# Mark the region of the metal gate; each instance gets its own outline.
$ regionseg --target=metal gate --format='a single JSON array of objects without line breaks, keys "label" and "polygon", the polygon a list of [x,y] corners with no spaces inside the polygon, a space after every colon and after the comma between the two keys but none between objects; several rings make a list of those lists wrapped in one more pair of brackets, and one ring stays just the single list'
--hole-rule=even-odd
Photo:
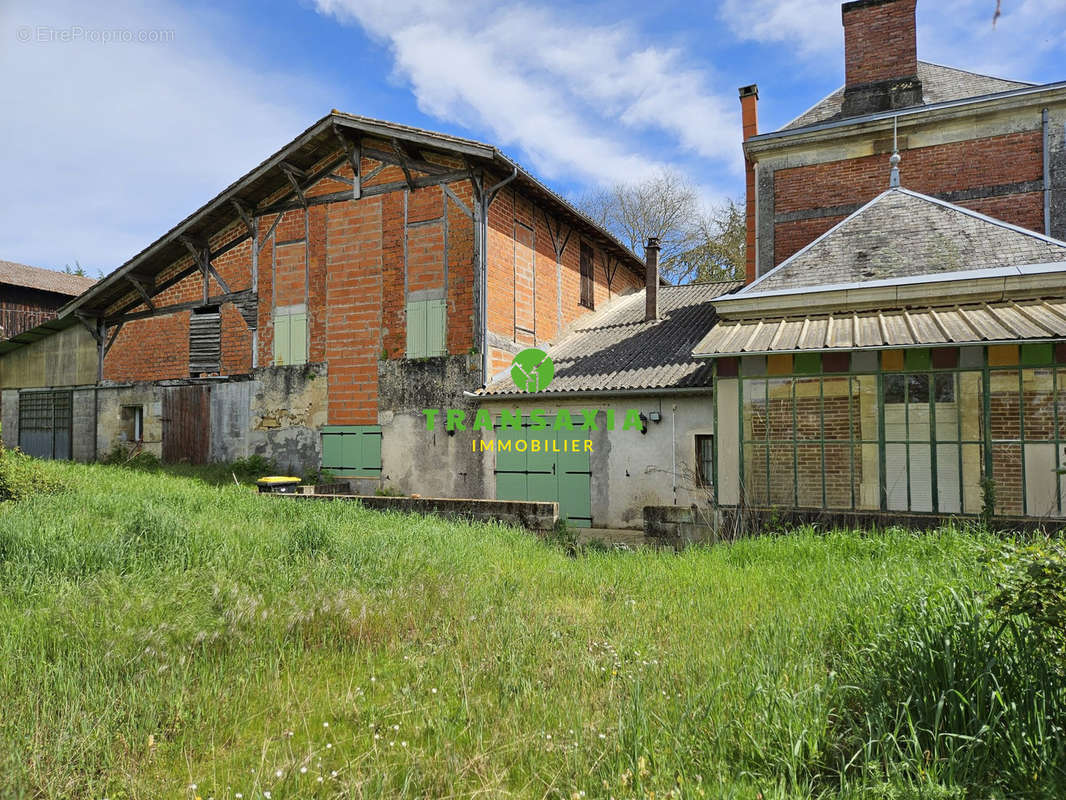
[{"label": "metal gate", "polygon": [[35,457],[53,459],[71,459],[72,421],[72,391],[24,391],[19,393],[19,426],[18,431],[19,447],[23,452]]},{"label": "metal gate", "polygon": [[553,431],[553,420],[548,419],[546,428],[542,430],[531,428],[528,418],[524,418],[522,428],[498,427],[496,431],[496,455],[495,474],[497,499],[555,502],[559,503],[559,516],[575,527],[592,527],[590,455],[586,452],[566,452],[575,439],[583,445],[584,437],[567,430]]},{"label": "metal gate", "polygon": [[167,388],[163,396],[162,407],[162,460],[169,463],[184,462],[192,464],[203,464],[208,462],[210,438],[210,409],[209,405],[210,387],[206,385],[191,385]]}]

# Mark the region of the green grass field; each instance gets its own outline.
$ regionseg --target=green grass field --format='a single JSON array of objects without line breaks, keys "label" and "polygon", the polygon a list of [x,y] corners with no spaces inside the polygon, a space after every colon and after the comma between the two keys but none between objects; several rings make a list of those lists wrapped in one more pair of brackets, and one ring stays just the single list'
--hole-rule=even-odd
[{"label": "green grass field", "polygon": [[[950,774],[939,755],[861,753],[864,694],[854,688],[883,662],[872,649],[926,598],[967,597],[990,588],[986,558],[997,543],[973,531],[795,534],[673,552],[567,552],[515,529],[372,513],[348,503],[313,503],[257,496],[252,489],[114,467],[47,464],[43,468],[68,488],[0,506],[0,796],[36,798],[599,797],[1000,797],[995,773]],[[1037,796],[1062,777],[1061,730],[1058,757],[1039,756],[1048,771],[1001,781]]]}]

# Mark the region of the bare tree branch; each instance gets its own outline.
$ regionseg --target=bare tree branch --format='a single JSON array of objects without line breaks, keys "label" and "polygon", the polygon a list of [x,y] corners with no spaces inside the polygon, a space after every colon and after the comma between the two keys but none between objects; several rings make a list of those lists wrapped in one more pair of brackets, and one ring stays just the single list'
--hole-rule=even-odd
[{"label": "bare tree branch", "polygon": [[637,183],[623,183],[588,194],[578,202],[579,207],[592,219],[611,232],[636,253],[640,254],[648,237],[654,236],[660,239],[660,272],[671,283],[727,279],[743,272],[744,216],[741,206],[731,201],[723,206],[709,211],[701,208],[697,188],[677,172],[665,170]]}]

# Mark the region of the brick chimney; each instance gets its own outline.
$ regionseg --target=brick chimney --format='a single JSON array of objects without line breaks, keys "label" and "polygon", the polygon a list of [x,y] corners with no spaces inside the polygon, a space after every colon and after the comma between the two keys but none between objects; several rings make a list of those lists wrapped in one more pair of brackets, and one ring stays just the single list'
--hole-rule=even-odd
[{"label": "brick chimney", "polygon": [[[745,284],[753,282],[757,278],[755,212],[756,204],[755,164],[745,155],[746,193],[745,216],[746,220],[745,267]],[[742,124],[744,141],[758,134],[757,110],[758,92],[756,84],[739,88],[739,93],[742,110]]]},{"label": "brick chimney", "polygon": [[845,117],[921,105],[923,101],[922,86],[917,74],[916,13],[916,0],[853,0],[842,5],[842,16],[845,33],[845,91],[842,110]]},{"label": "brick chimney", "polygon": [[645,246],[646,276],[646,308],[645,321],[652,321],[659,318],[658,303],[658,294],[659,278],[658,259],[660,247],[659,239],[655,237],[649,237]]}]

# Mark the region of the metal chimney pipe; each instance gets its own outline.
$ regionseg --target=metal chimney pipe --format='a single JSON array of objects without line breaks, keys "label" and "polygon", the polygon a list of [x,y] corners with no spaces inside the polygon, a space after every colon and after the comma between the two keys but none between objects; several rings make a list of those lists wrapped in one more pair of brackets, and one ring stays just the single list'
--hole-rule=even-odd
[{"label": "metal chimney pipe", "polygon": [[645,321],[652,321],[659,318],[658,301],[658,292],[659,278],[658,259],[660,246],[658,237],[649,237],[645,246],[646,278],[646,308]]}]

